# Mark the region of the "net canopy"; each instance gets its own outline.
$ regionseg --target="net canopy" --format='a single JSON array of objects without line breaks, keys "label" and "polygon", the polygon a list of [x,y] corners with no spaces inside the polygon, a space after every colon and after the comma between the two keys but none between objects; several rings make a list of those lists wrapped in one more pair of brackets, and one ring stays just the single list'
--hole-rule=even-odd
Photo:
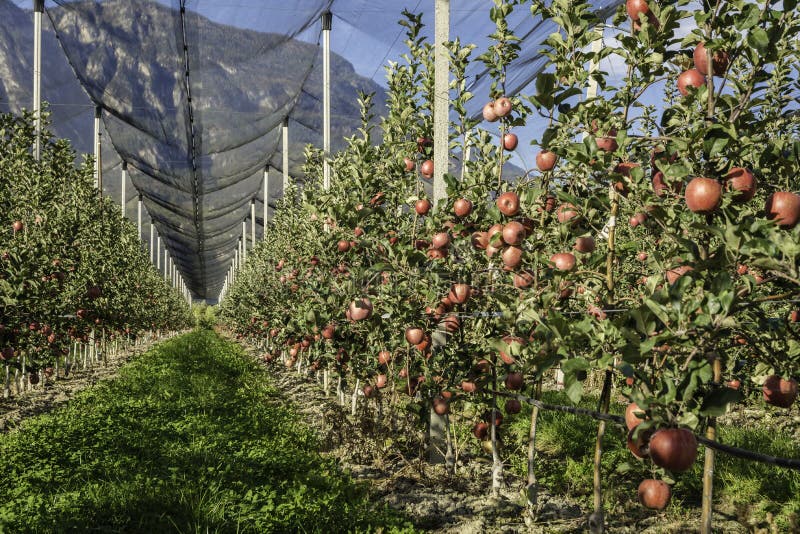
[{"label": "net canopy", "polygon": [[[397,24],[403,9],[425,14],[426,34],[432,41],[434,0],[232,0],[45,0],[41,99],[48,103],[52,132],[71,140],[78,151],[92,153],[95,107],[102,109],[103,192],[119,199],[122,162],[127,162],[129,181],[125,200],[128,216],[135,219],[139,194],[146,209],[142,238],[148,241],[148,225],[154,226],[195,298],[214,300],[219,293],[242,234],[242,220],[255,225],[262,236],[264,205],[282,197],[282,125],[289,125],[289,175],[299,178],[305,144],[322,145],[322,13],[332,13],[331,50],[331,149],[336,150],[359,126],[358,92],[375,93],[376,113],[381,114],[385,106],[385,66],[388,60],[398,60],[404,51],[404,28]],[[32,105],[33,0],[0,0],[0,109],[18,111]],[[554,28],[551,23],[532,17],[527,6],[519,6],[511,17],[511,29],[522,38],[522,52],[506,82],[511,95],[525,89],[546,64],[539,45]],[[485,0],[459,0],[451,4],[450,37],[479,45],[476,54],[486,50],[494,25],[488,15],[492,2]],[[476,95],[470,111],[477,115],[487,98],[491,81],[477,61],[468,70],[469,90]],[[608,15],[620,0],[599,0],[594,7]],[[263,191],[264,170],[269,170],[270,186],[266,200]],[[254,200],[256,221],[249,221]],[[522,148],[521,157],[532,159]]]}]

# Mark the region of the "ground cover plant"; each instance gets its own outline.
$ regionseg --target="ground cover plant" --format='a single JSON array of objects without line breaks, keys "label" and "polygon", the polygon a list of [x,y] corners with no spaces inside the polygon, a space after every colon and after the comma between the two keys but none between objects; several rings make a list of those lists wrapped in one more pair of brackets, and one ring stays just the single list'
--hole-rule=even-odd
[{"label": "ground cover plant", "polygon": [[266,382],[262,369],[233,344],[221,339],[211,330],[199,330],[162,343],[122,369],[119,377],[80,393],[68,405],[50,414],[28,420],[16,431],[0,436],[0,489],[5,497],[0,505],[0,530],[10,532],[129,531],[144,532],[265,532],[404,531],[404,521],[370,504],[367,493],[339,471],[334,460],[319,457],[315,435]]}]

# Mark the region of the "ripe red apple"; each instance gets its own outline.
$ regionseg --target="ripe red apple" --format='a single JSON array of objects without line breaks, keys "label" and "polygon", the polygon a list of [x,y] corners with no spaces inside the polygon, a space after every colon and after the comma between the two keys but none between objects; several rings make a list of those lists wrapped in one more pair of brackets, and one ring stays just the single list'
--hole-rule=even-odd
[{"label": "ripe red apple", "polygon": [[464,304],[469,298],[471,293],[471,289],[469,284],[458,283],[456,284],[452,284],[448,297],[451,302],[455,304]]},{"label": "ripe red apple", "polygon": [[645,0],[627,0],[626,5],[626,10],[629,17],[635,22],[639,21],[639,14],[643,14],[648,15],[650,11],[649,6]]},{"label": "ripe red apple", "polygon": [[12,223],[12,228],[15,233],[18,232],[22,231],[24,227],[24,225],[22,221],[17,220]]},{"label": "ripe red apple", "polygon": [[664,428],[655,432],[649,442],[649,454],[655,465],[659,466],[674,472],[682,472],[688,470],[696,460],[698,443],[695,436],[690,430],[682,428]]},{"label": "ripe red apple", "polygon": [[783,229],[790,229],[795,227],[800,220],[800,196],[791,192],[775,192],[767,199],[765,207],[766,214],[768,219],[776,221]]},{"label": "ripe red apple", "polygon": [[467,217],[472,212],[473,206],[472,202],[468,200],[463,198],[459,198],[454,202],[453,209],[454,214],[458,217]]},{"label": "ripe red apple", "polygon": [[386,350],[381,350],[378,354],[378,363],[381,365],[388,365],[392,360],[392,355],[390,351]]},{"label": "ripe red apple", "polygon": [[524,379],[522,373],[514,372],[507,374],[504,385],[509,389],[512,390],[520,390],[524,385]]},{"label": "ripe red apple", "polygon": [[519,289],[523,289],[529,287],[533,283],[534,279],[533,274],[528,271],[522,271],[514,274],[513,280],[513,284],[515,288]]},{"label": "ripe red apple", "polygon": [[514,355],[519,353],[525,342],[522,338],[515,336],[509,336],[511,335],[502,337],[503,342],[508,346],[507,351],[502,349],[498,350],[500,359],[507,365],[513,365],[516,361]]},{"label": "ripe red apple", "polygon": [[489,243],[489,237],[487,232],[476,231],[472,234],[471,239],[471,243],[474,248],[481,250],[485,250]]},{"label": "ripe red apple", "polygon": [[420,172],[423,177],[427,179],[432,179],[434,172],[434,165],[432,160],[428,159],[423,162],[420,167]]},{"label": "ripe red apple", "polygon": [[566,223],[571,221],[575,222],[580,215],[577,207],[570,203],[561,204],[557,209],[556,214],[557,220],[561,223]]},{"label": "ripe red apple", "polygon": [[505,403],[505,412],[510,415],[516,414],[520,413],[522,406],[521,402],[516,399],[508,399]]},{"label": "ripe red apple", "polygon": [[560,271],[567,272],[573,270],[576,264],[576,260],[575,256],[571,253],[555,253],[550,258],[550,262],[554,264],[555,268]]},{"label": "ripe red apple", "polygon": [[737,202],[746,202],[752,199],[756,192],[756,180],[754,175],[747,169],[739,167],[733,167],[728,172],[725,177],[728,187],[739,192],[732,198]]},{"label": "ripe red apple", "polygon": [[575,250],[582,253],[592,253],[595,249],[595,242],[594,237],[588,236],[577,237],[574,247]]},{"label": "ripe red apple", "polygon": [[645,222],[648,218],[647,214],[642,212],[638,212],[629,219],[629,223],[631,227],[636,227]]},{"label": "ripe red apple", "polygon": [[511,113],[513,109],[512,103],[510,99],[504,96],[496,100],[493,107],[494,111],[499,118],[505,117]]},{"label": "ripe red apple", "polygon": [[448,332],[457,332],[461,327],[461,323],[458,317],[454,313],[446,316],[442,322],[442,324]]},{"label": "ripe red apple", "polygon": [[696,89],[704,85],[705,85],[705,77],[696,69],[688,69],[679,75],[677,82],[678,89],[682,96],[686,96],[689,92],[688,87],[692,87]]},{"label": "ripe red apple", "polygon": [[339,240],[337,243],[337,250],[340,252],[347,252],[350,248],[350,242],[346,240]]},{"label": "ripe red apple", "polygon": [[427,199],[420,199],[415,202],[415,210],[418,215],[427,215],[431,208],[431,202]]},{"label": "ripe red apple", "polygon": [[433,399],[432,404],[433,409],[436,414],[442,416],[449,413],[449,402],[445,398],[440,395]]},{"label": "ripe red apple", "polygon": [[[615,152],[618,148],[618,144],[616,140],[617,133],[618,133],[616,129],[612,128],[606,132],[605,136],[599,136],[595,138],[598,150],[608,152]],[[594,132],[597,128],[594,120],[592,126]]]},{"label": "ripe red apple", "polygon": [[348,309],[350,317],[353,321],[359,321],[367,319],[372,315],[373,310],[373,306],[370,299],[365,297],[362,297],[351,302]]},{"label": "ripe red apple", "polygon": [[484,105],[482,112],[484,120],[491,122],[496,122],[499,118],[494,108],[496,102],[491,101]]},{"label": "ripe red apple", "polygon": [[536,163],[539,170],[544,172],[547,171],[551,171],[555,166],[557,159],[557,155],[553,152],[546,150],[541,150],[536,156]]},{"label": "ripe red apple", "polygon": [[800,319],[800,310],[792,310],[790,313],[789,317],[789,321],[792,323],[797,323]]},{"label": "ripe red apple", "polygon": [[645,262],[648,258],[648,254],[645,252],[639,252],[637,255],[637,259],[642,262]]},{"label": "ripe red apple", "polygon": [[657,510],[663,510],[669,502],[671,495],[671,490],[670,486],[661,480],[651,479],[645,479],[640,484],[638,488],[638,497],[641,504],[647,508]]},{"label": "ripe red apple", "polygon": [[796,380],[792,378],[787,380],[778,375],[771,375],[765,381],[762,388],[763,397],[768,404],[783,408],[788,408],[793,404],[797,397],[798,391],[798,385]]},{"label": "ripe red apple", "polygon": [[501,194],[496,201],[496,205],[503,214],[510,217],[514,216],[519,212],[520,204],[519,196],[514,191],[508,191]]},{"label": "ripe red apple", "polygon": [[450,237],[449,233],[445,232],[440,232],[435,234],[434,234],[431,240],[431,246],[436,249],[443,249],[447,248],[450,244]]},{"label": "ripe red apple", "polygon": [[466,393],[474,393],[478,389],[477,385],[474,381],[470,381],[466,380],[461,382],[461,389]]},{"label": "ripe red apple", "polygon": [[506,133],[503,137],[503,148],[508,151],[512,151],[516,149],[518,145],[518,138],[516,134],[510,133]]},{"label": "ripe red apple", "polygon": [[527,233],[524,227],[520,222],[515,221],[511,221],[503,227],[502,234],[502,238],[505,243],[509,245],[518,245],[523,242],[527,234]]},{"label": "ripe red apple", "polygon": [[501,255],[503,263],[506,268],[513,269],[520,265],[522,261],[522,249],[516,246],[507,246],[503,251]]},{"label": "ripe red apple", "polygon": [[696,177],[690,181],[685,190],[685,198],[687,206],[692,212],[703,214],[713,213],[719,207],[722,196],[722,189],[720,183],[714,179],[702,177]]},{"label": "ripe red apple", "polygon": [[[695,67],[701,74],[708,75],[708,62],[707,51],[704,45],[704,41],[698,44],[693,53],[693,59]],[[712,61],[713,73],[714,76],[722,76],[727,68],[729,63],[729,57],[727,52],[720,50],[718,50],[713,53]]]},{"label": "ripe red apple", "polygon": [[635,412],[640,412],[640,409],[636,403],[632,402],[627,407],[625,413],[625,420],[627,428],[630,430],[634,429],[637,426],[644,421],[644,420],[635,415]]},{"label": "ripe red apple", "polygon": [[671,190],[674,194],[680,194],[682,187],[682,182],[678,181],[669,184],[665,181],[663,172],[657,170],[652,177],[652,184],[655,195],[660,197]]},{"label": "ripe red apple", "polygon": [[410,172],[414,170],[415,168],[415,164],[414,160],[408,157],[405,157],[404,160],[405,172]]},{"label": "ripe red apple", "polygon": [[485,422],[482,421],[477,423],[473,427],[473,431],[472,429],[473,434],[477,439],[482,440],[486,438],[488,434],[489,425]]},{"label": "ripe red apple", "polygon": [[408,327],[405,332],[405,337],[408,342],[413,345],[417,345],[423,341],[425,333],[421,328],[413,327]]},{"label": "ripe red apple", "polygon": [[363,395],[367,398],[372,398],[375,396],[376,392],[376,388],[371,385],[365,385],[362,389]]},{"label": "ripe red apple", "polygon": [[380,389],[385,388],[387,384],[388,380],[388,379],[386,374],[377,374],[375,382],[375,386]]},{"label": "ripe red apple", "polygon": [[686,265],[682,265],[669,269],[666,273],[666,277],[669,284],[674,284],[681,277],[687,273],[693,270],[693,267]]}]

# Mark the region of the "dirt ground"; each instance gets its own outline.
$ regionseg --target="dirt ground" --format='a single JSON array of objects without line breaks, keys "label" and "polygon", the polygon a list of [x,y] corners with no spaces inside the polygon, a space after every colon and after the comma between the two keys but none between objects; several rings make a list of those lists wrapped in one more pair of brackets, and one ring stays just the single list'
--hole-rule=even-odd
[{"label": "dirt ground", "polygon": [[[419,455],[407,454],[422,445],[423,434],[401,426],[391,433],[375,428],[374,414],[358,410],[356,417],[350,413],[351,399],[348,394],[344,406],[340,405],[335,394],[326,396],[321,384],[313,378],[285,368],[281,363],[268,364],[276,386],[320,435],[324,452],[335,457],[343,469],[350,472],[354,478],[368,482],[374,496],[390,507],[404,513],[422,530],[443,534],[512,533],[588,533],[587,521],[590,510],[568,496],[550,494],[546,487],[539,490],[539,508],[535,520],[531,520],[526,510],[522,480],[506,475],[505,486],[499,497],[491,497],[490,479],[491,462],[481,457],[465,458],[457,465],[457,475],[447,471],[443,465],[433,465],[416,459]],[[639,512],[638,517],[606,517],[607,532],[630,534],[684,533],[699,532],[699,513],[682,521],[666,521],[663,516],[641,510],[637,502],[631,506]],[[748,529],[730,517],[715,513],[714,523],[716,531],[728,533],[748,533]]]},{"label": "dirt ground", "polygon": [[74,368],[65,376],[63,368],[59,370],[58,376],[43,381],[30,389],[17,395],[12,370],[11,387],[11,397],[5,399],[0,396],[0,432],[7,432],[17,427],[20,422],[26,418],[47,412],[69,401],[76,393],[97,383],[114,377],[120,368],[132,358],[146,351],[152,346],[153,342],[144,342],[124,350],[119,350],[116,355],[109,354],[105,362],[96,362],[89,368],[85,370]]}]

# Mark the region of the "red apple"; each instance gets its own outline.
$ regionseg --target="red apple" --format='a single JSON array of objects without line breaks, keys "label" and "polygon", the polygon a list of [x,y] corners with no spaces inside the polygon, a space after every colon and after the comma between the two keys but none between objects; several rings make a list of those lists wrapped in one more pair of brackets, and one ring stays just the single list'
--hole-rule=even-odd
[{"label": "red apple", "polygon": [[696,89],[704,85],[705,85],[705,77],[696,69],[689,69],[680,74],[677,80],[678,89],[682,96],[686,96],[689,92],[688,87],[692,87]]},{"label": "red apple", "polygon": [[768,219],[776,221],[783,229],[790,229],[795,227],[800,220],[800,196],[791,192],[775,192],[767,199],[765,207],[766,214]]},{"label": "red apple", "polygon": [[703,214],[713,213],[719,207],[722,196],[722,188],[719,182],[711,178],[697,177],[690,181],[685,190],[685,198],[687,206],[692,212]]},{"label": "red apple", "polygon": [[484,105],[482,113],[485,121],[492,122],[496,122],[499,118],[494,108],[496,102],[491,101]]},{"label": "red apple", "polygon": [[536,156],[536,163],[539,170],[544,172],[547,171],[551,171],[555,166],[557,159],[557,155],[553,152],[546,150],[541,150]]},{"label": "red apple", "polygon": [[649,454],[655,465],[659,466],[674,472],[682,472],[688,470],[694,463],[696,459],[698,443],[696,438],[690,430],[682,428],[664,428],[655,432],[649,442]]},{"label": "red apple", "polygon": [[746,202],[752,199],[756,192],[756,180],[752,172],[747,169],[739,167],[733,167],[728,172],[725,177],[729,188],[739,192],[732,198],[737,202]]},{"label": "red apple", "polygon": [[501,194],[496,201],[496,205],[503,214],[510,217],[514,216],[519,212],[520,204],[519,196],[514,191],[508,191]]},{"label": "red apple", "polygon": [[[707,51],[703,42],[698,44],[693,53],[693,59],[695,67],[701,74],[708,75],[708,62]],[[727,52],[720,50],[718,50],[713,53],[712,62],[714,76],[722,76],[727,68],[729,63],[729,57]]]},{"label": "red apple", "polygon": [[512,103],[510,99],[506,97],[501,97],[495,101],[493,107],[494,111],[499,118],[505,117],[511,113],[513,109]]},{"label": "red apple", "polygon": [[669,502],[671,495],[671,490],[670,486],[661,480],[651,479],[645,479],[640,484],[637,492],[640,503],[647,508],[657,510],[663,510]]},{"label": "red apple", "polygon": [[427,199],[420,199],[415,202],[415,212],[419,215],[423,215],[421,216],[427,215],[431,208],[431,202]]},{"label": "red apple", "polygon": [[766,402],[775,406],[784,408],[788,408],[793,404],[797,397],[798,391],[798,385],[796,380],[792,378],[787,380],[778,375],[770,375],[763,384],[762,390],[763,396]]},{"label": "red apple", "polygon": [[434,172],[434,166],[433,161],[428,159],[423,162],[420,167],[420,172],[423,177],[427,179],[432,179]]},{"label": "red apple", "polygon": [[508,151],[514,151],[518,145],[518,138],[516,134],[510,133],[506,133],[503,137],[503,148]]},{"label": "red apple", "polygon": [[555,268],[560,271],[567,272],[573,270],[576,265],[576,260],[575,256],[571,253],[555,253],[550,258],[550,262],[554,264]]},{"label": "red apple", "polygon": [[454,203],[453,208],[454,214],[458,217],[467,217],[472,212],[473,206],[472,202],[468,200],[463,198],[458,198]]}]

